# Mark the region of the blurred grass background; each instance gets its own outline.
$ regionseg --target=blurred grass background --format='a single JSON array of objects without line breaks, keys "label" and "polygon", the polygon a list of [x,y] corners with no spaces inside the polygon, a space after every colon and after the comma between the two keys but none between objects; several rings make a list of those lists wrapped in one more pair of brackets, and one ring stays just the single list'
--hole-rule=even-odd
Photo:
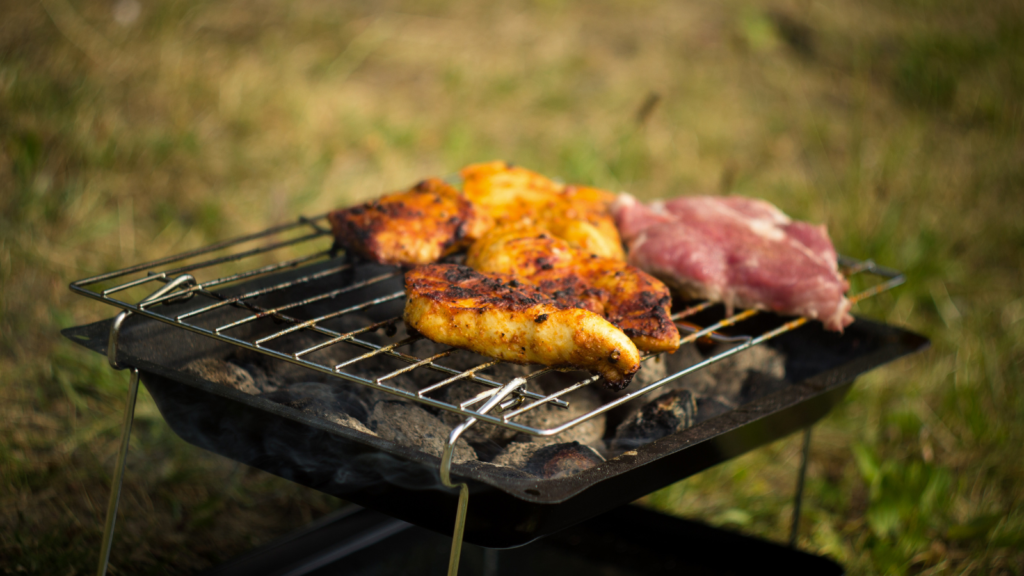
[{"label": "blurred grass background", "polygon": [[[836,558],[854,574],[1024,574],[1024,393],[1024,6],[1011,0],[818,3],[794,0],[692,2],[535,0],[504,3],[423,1],[342,4],[312,0],[205,3],[194,0],[2,0],[0,10],[0,565],[7,573],[78,575],[94,571],[127,378],[58,336],[59,329],[109,316],[113,310],[71,295],[68,282],[355,202],[476,161],[504,158],[566,180],[631,192],[645,199],[691,193],[734,193],[767,198],[795,217],[828,224],[839,251],[906,271],[908,285],[859,305],[858,313],[927,334],[933,348],[862,377],[845,403],[815,428],[800,547]],[[172,434],[144,391],[140,399],[112,558],[113,574],[183,574],[217,563],[336,508],[338,501],[192,448]],[[801,441],[796,435],[651,495],[642,504],[780,541],[786,539]]]}]

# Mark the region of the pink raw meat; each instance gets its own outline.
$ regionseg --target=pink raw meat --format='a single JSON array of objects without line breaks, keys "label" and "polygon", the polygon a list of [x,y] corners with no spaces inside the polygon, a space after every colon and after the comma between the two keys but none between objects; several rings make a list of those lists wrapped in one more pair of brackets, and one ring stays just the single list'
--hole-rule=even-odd
[{"label": "pink raw meat", "polygon": [[854,320],[849,311],[851,304],[844,296],[850,285],[838,271],[836,252],[824,226],[794,221],[766,201],[742,197],[690,196],[644,205],[628,194],[622,194],[612,208],[621,234],[628,244],[630,263],[664,280],[688,296],[724,302],[730,314],[734,307],[762,309],[821,320],[827,329],[840,332]]}]

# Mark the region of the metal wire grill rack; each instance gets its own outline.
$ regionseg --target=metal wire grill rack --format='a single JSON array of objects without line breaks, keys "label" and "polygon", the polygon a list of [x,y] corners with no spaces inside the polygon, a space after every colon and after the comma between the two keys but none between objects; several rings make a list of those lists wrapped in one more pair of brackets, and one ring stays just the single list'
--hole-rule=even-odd
[{"label": "metal wire grill rack", "polygon": [[[404,299],[402,290],[375,295],[386,281],[401,277],[398,268],[316,293],[290,297],[295,288],[331,278],[358,265],[338,256],[324,214],[190,251],[72,282],[72,291],[127,311],[249,350],[467,417],[533,435],[552,436],[656,389],[676,379],[790,331],[809,321],[798,317],[761,333],[724,336],[719,333],[761,313],[755,310],[744,310],[703,327],[683,322],[715,305],[710,302],[698,303],[672,314],[687,334],[681,338],[681,346],[705,338],[732,341],[735,345],[694,365],[607,402],[594,409],[549,428],[539,428],[518,422],[517,417],[547,404],[567,407],[566,395],[599,381],[599,376],[589,376],[548,394],[531,391],[524,384],[553,371],[549,367],[536,370],[514,382],[500,382],[487,375],[500,361],[483,361],[463,371],[450,367],[442,361],[457,351],[453,347],[423,357],[403,351],[423,337],[411,334],[382,344],[370,341],[365,335],[383,329],[391,336],[400,316],[367,323],[356,329],[342,332],[327,326],[330,321]],[[881,280],[848,298],[855,303],[904,283],[904,275],[873,263],[840,257],[840,264],[847,277],[867,273]],[[292,310],[317,303],[327,303],[360,290],[372,294],[358,302],[311,318],[295,317]],[[459,381],[476,382],[483,390],[459,404],[436,398],[438,391]],[[443,378],[414,392],[391,384],[396,377],[416,371],[441,373]],[[320,264],[312,272],[278,282],[275,277],[255,289],[229,291],[224,289],[286,271],[303,269],[312,264]],[[314,360],[314,353],[335,346],[355,347],[364,352],[337,364]],[[317,335],[320,341],[296,351],[285,351],[279,344],[286,336],[307,331]],[[285,327],[252,338],[238,335],[238,329],[268,318]],[[405,365],[385,373],[371,374],[364,368],[368,359],[385,356]],[[227,323],[203,322],[228,306],[243,314]],[[269,295],[284,296],[285,303],[267,307],[254,304],[257,298]],[[159,306],[197,299],[186,313]],[[641,361],[647,361],[656,356],[648,354]],[[142,290],[143,298],[131,297]],[[116,350],[116,340],[109,347]]]}]

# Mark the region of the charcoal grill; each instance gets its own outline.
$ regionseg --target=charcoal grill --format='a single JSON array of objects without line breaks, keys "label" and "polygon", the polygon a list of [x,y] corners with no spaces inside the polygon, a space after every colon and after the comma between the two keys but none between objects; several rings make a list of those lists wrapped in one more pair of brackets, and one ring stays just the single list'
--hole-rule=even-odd
[{"label": "charcoal grill", "polygon": [[[725,317],[713,302],[696,302],[674,311],[673,320],[698,323],[681,341],[683,345],[713,337],[736,345],[655,382],[610,399],[590,411],[543,429],[523,423],[520,416],[547,404],[567,406],[573,392],[599,382],[595,375],[572,379],[551,393],[530,384],[556,375],[547,367],[503,382],[489,375],[500,362],[483,359],[468,369],[454,369],[444,361],[458,351],[451,348],[422,357],[406,352],[421,337],[401,331],[401,270],[351,261],[333,245],[324,215],[71,283],[72,291],[122,309],[114,319],[64,331],[69,338],[107,356],[112,368],[130,370],[129,393],[101,552],[100,573],[106,569],[140,374],[168,423],[185,441],[438,532],[454,531],[449,573],[456,572],[462,540],[489,547],[514,547],[558,531],[797,430],[806,429],[805,456],[810,426],[841,400],[858,374],[928,345],[924,337],[860,318],[841,335],[824,332],[817,323],[747,310]],[[793,353],[787,367],[787,388],[680,432],[639,447],[574,476],[545,480],[508,473],[481,462],[452,463],[456,440],[478,421],[534,436],[556,435],[698,370],[767,341]],[[465,418],[451,431],[440,459],[198,377],[182,368],[196,358],[229,354],[236,349],[297,365],[314,373],[354,383]],[[846,276],[872,276],[877,282],[850,297],[853,303],[901,284],[905,277],[873,262],[840,258]],[[437,393],[457,382],[473,382],[480,391],[463,402],[449,402]],[[392,383],[414,372],[434,381],[414,392]],[[357,480],[335,473],[350,461],[373,461]],[[340,362],[323,362],[322,352],[342,348],[355,351]],[[267,449],[280,434],[303,442],[277,451]],[[371,359],[385,359],[394,366],[374,374],[365,369]],[[370,320],[355,329],[341,322],[355,313]],[[399,462],[397,476],[383,472]]]}]

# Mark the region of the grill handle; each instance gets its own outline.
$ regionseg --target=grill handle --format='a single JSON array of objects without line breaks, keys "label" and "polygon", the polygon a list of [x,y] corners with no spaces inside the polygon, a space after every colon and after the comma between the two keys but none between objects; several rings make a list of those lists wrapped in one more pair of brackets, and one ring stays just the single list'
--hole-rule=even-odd
[{"label": "grill handle", "polygon": [[[447,576],[457,576],[468,507],[469,490],[467,483],[453,483],[450,474],[456,443],[461,434],[478,420],[474,417],[470,417],[454,428],[448,438],[443,453],[439,473],[442,484],[451,488],[459,487],[459,498]],[[484,405],[477,411],[480,415],[488,412],[521,387],[526,384],[526,378],[518,377],[498,389]]]}]

